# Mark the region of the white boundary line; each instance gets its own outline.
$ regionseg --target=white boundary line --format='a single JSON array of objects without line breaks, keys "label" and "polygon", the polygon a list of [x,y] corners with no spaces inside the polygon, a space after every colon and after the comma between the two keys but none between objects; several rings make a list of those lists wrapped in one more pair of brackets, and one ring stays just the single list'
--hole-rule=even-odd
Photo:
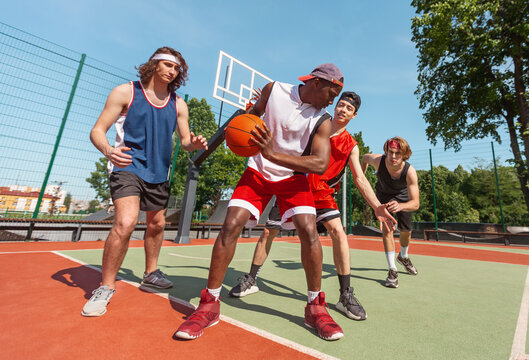
[{"label": "white boundary line", "polygon": [[42,250],[40,251],[22,251],[4,252],[0,252],[0,255],[9,254],[20,254],[37,253],[46,253],[53,252],[50,250]]},{"label": "white boundary line", "polygon": [[526,354],[526,343],[528,323],[529,309],[529,266],[528,271],[525,282],[524,290],[523,294],[518,318],[515,333],[512,347],[510,356],[510,360],[529,359],[529,355]]},{"label": "white boundary line", "polygon": [[[330,360],[340,360],[337,358],[319,351],[294,342],[263,330],[241,322],[221,314],[220,319],[225,322],[229,323],[242,329],[260,336],[297,351],[314,357],[319,359]],[[146,287],[141,287],[141,289],[149,292],[192,309],[196,309],[196,306],[184,300],[172,296],[167,293],[161,293],[154,289]],[[61,253],[57,251],[49,251],[52,253],[100,272],[100,268],[88,264],[84,262]],[[118,279],[128,284],[140,288],[140,283],[129,281],[119,277]]]}]

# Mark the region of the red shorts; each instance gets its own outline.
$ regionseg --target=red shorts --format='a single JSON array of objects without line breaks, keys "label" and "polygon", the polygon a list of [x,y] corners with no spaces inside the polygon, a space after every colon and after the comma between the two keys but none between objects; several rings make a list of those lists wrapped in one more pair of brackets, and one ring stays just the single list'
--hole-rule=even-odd
[{"label": "red shorts", "polygon": [[294,175],[290,178],[275,182],[269,181],[263,178],[258,172],[251,168],[247,168],[241,178],[229,202],[228,207],[233,206],[241,207],[246,209],[252,214],[247,226],[252,226],[256,224],[260,216],[274,194],[275,195],[281,216],[281,222],[284,228],[294,228],[293,224],[289,221],[292,216],[299,214],[311,214],[316,215],[313,197],[307,180],[305,175],[299,174]]},{"label": "red shorts", "polygon": [[316,209],[334,209],[338,210],[338,207],[334,198],[331,194],[323,192],[312,192],[315,204]]}]

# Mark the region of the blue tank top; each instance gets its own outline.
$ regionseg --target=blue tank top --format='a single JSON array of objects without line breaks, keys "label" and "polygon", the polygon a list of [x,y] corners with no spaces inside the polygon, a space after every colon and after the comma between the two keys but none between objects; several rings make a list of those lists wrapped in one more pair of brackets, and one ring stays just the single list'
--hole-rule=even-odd
[{"label": "blue tank top", "polygon": [[124,168],[114,167],[112,171],[130,171],[148,183],[162,183],[167,181],[173,146],[173,134],[176,128],[177,120],[176,94],[172,93],[165,105],[157,106],[149,101],[140,82],[136,80],[133,84],[134,88],[132,101],[123,124],[123,139],[124,145],[132,149],[126,153],[132,155],[132,164]]}]

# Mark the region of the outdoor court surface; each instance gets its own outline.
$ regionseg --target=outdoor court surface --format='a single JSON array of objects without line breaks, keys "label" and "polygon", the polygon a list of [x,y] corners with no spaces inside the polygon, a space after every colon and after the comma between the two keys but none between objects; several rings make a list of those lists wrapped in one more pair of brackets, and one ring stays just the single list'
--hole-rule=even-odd
[{"label": "outdoor court surface", "polygon": [[177,340],[173,334],[199,300],[200,291],[206,283],[213,240],[194,240],[188,245],[178,245],[166,240],[160,254],[159,267],[176,286],[168,291],[150,292],[138,288],[144,268],[143,241],[132,241],[120,273],[122,278],[104,316],[97,318],[81,317],[81,309],[99,283],[103,242],[59,243],[0,243],[0,268],[3,280],[0,284],[0,359],[307,359],[311,358],[374,359],[529,359],[526,349],[529,306],[529,248],[471,244],[412,241],[410,255],[419,272],[418,276],[407,275],[399,265],[399,289],[389,289],[384,286],[387,268],[381,239],[350,236],[352,280],[356,295],[368,313],[368,320],[359,322],[348,319],[334,308],[339,296],[329,237],[322,237],[324,256],[322,285],[331,315],[343,328],[345,335],[341,340],[327,343],[303,325],[306,290],[305,276],[299,259],[300,247],[297,238],[277,238],[257,281],[261,291],[240,299],[229,298],[228,291],[249,268],[257,239],[240,239],[235,256],[228,270],[222,292],[221,323],[205,330],[203,337],[193,341]]}]

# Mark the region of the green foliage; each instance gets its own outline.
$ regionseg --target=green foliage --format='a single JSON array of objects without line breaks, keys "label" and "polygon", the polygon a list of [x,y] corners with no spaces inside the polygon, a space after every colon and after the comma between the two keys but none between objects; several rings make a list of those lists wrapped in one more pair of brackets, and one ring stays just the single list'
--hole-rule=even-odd
[{"label": "green foliage", "polygon": [[68,214],[72,199],[71,193],[67,193],[64,200],[64,205],[66,208],[66,214],[67,212]]},{"label": "green foliage", "polygon": [[100,205],[99,201],[98,201],[94,199],[89,202],[89,205],[87,211],[89,213],[94,213],[102,209],[101,205]]},{"label": "green foliage", "polygon": [[[486,168],[480,167],[473,169],[469,172],[458,166],[453,172],[442,166],[434,167],[435,190],[438,221],[443,222],[476,222],[501,224],[501,220],[499,206],[494,169],[492,165]],[[504,220],[507,225],[529,225],[529,215],[525,206],[522,195],[517,182],[516,172],[512,167],[500,166],[498,172],[504,216]],[[418,175],[421,205],[419,210],[414,213],[414,221],[434,222],[433,194],[430,171],[417,170]]]},{"label": "green foliage", "polygon": [[[492,163],[489,167],[480,167],[472,170],[471,175],[462,185],[461,191],[465,193],[470,202],[471,206],[479,210],[481,222],[497,223],[501,223],[495,176]],[[515,170],[510,167],[501,166],[497,168],[501,194],[502,206],[505,223],[513,225],[529,224],[529,216],[518,186],[518,181]]]},{"label": "green foliage", "polygon": [[442,139],[446,148],[460,149],[462,141],[490,136],[500,142],[499,130],[508,129],[520,188],[523,194],[527,208],[529,208],[529,173],[527,167],[529,152],[529,95],[526,89],[529,81],[529,1],[522,0],[413,0],[412,5],[417,9],[417,16],[412,19],[412,38],[419,52],[419,84],[416,92],[420,100],[420,108],[424,110],[424,118],[427,124],[426,134],[433,144]]},{"label": "green foliage", "polygon": [[[196,210],[200,210],[205,205],[215,205],[225,192],[236,185],[245,168],[245,158],[238,157],[222,144],[201,164],[197,188]],[[193,98],[188,102],[190,130],[197,135],[202,135],[209,139],[216,133],[218,127],[215,121],[215,117],[205,99],[199,100]],[[96,169],[86,180],[96,192],[97,199],[103,204],[110,199],[109,181],[107,171],[107,159],[103,156],[96,164]],[[189,159],[197,152],[189,152],[179,149],[176,164],[171,191],[171,195],[183,196],[189,163]],[[176,133],[174,139],[173,154],[176,148],[177,138]],[[99,203],[92,208],[98,207]]]},{"label": "green foliage", "polygon": [[[223,143],[201,164],[197,187],[197,196],[195,210],[201,210],[204,205],[216,205],[224,193],[230,189],[235,187],[245,168],[245,163],[246,159],[237,156],[230,151]],[[189,114],[189,121],[190,129],[197,135],[203,135],[209,140],[216,132],[218,127],[210,107],[207,103],[205,99],[200,100],[193,98],[188,102]],[[171,194],[182,197],[184,193],[186,180],[190,157],[194,156],[195,152],[189,153],[180,149],[178,153]]]},{"label": "green foliage", "polygon": [[110,193],[108,173],[107,169],[108,159],[105,157],[101,157],[95,164],[97,169],[91,173],[90,177],[86,179],[86,180],[95,191],[96,193],[96,197],[100,202],[105,203],[110,200]]}]

